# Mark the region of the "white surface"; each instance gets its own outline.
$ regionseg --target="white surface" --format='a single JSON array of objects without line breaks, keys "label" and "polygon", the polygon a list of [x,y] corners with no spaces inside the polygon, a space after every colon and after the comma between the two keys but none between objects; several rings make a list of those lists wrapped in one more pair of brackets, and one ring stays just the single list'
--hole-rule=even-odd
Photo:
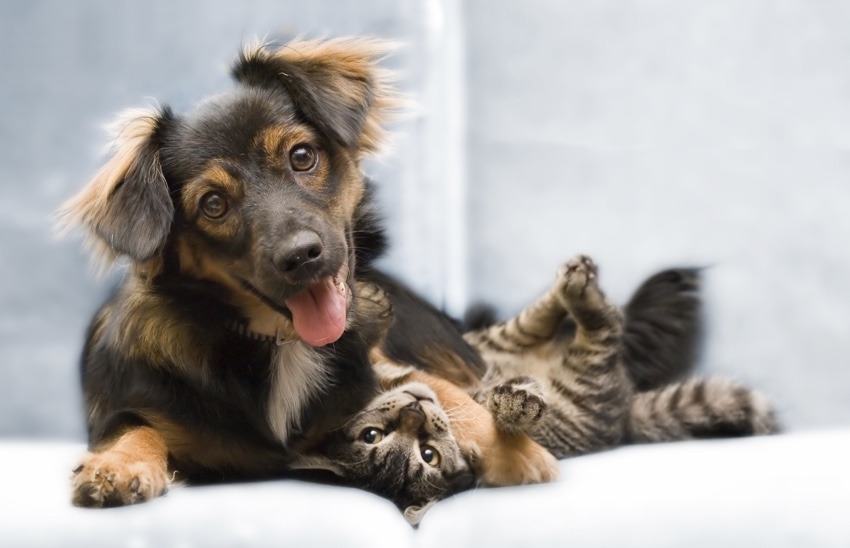
[{"label": "white surface", "polygon": [[0,481],[5,488],[0,504],[0,539],[3,546],[124,546],[130,547],[293,546],[435,547],[478,546],[666,547],[850,547],[850,429],[801,433],[765,438],[630,447],[562,462],[563,480],[551,485],[480,490],[456,496],[437,505],[426,515],[418,531],[411,529],[391,504],[360,491],[286,481],[172,490],[166,497],[134,507],[105,510],[83,510],[69,505],[69,473],[83,448],[79,443],[0,442]]},{"label": "white surface", "polygon": [[7,547],[30,546],[160,548],[255,546],[351,546],[368,548],[412,546],[414,532],[391,503],[362,491],[287,481],[173,489],[166,496],[144,504],[124,508],[97,510],[75,508],[70,503],[70,472],[84,450],[84,445],[40,442],[8,442],[0,444],[0,481],[5,494],[0,501],[0,545]]},{"label": "white surface", "polygon": [[850,430],[756,438],[629,447],[562,462],[562,480],[556,484],[465,493],[436,506],[422,521],[418,540],[422,546],[516,546],[521,540],[526,546],[640,547],[734,548],[812,546],[850,547]]}]

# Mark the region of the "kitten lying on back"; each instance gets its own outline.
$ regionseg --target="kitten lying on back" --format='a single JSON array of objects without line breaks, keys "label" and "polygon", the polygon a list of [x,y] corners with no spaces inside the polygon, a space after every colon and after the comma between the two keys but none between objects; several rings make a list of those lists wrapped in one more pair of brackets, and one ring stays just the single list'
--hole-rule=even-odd
[{"label": "kitten lying on back", "polygon": [[[626,358],[640,354],[627,350],[660,339],[643,325],[639,331],[624,331],[623,312],[608,302],[598,287],[597,269],[590,258],[579,256],[563,265],[553,285],[543,297],[509,321],[467,333],[466,340],[480,352],[489,368],[478,384],[466,389],[412,367],[392,362],[376,352],[374,368],[384,391],[340,430],[332,433],[302,461],[302,466],[329,469],[350,483],[394,500],[411,523],[417,523],[427,508],[439,499],[479,483],[485,485],[510,485],[551,481],[559,474],[553,455],[559,458],[610,448],[627,441],[642,442],[770,433],[774,428],[773,413],[762,395],[723,379],[695,379],[671,383],[669,371],[649,374],[645,363],[630,364]],[[387,297],[375,288],[371,292],[372,304],[389,319]],[[642,306],[652,307],[652,298]]]},{"label": "kitten lying on back", "polygon": [[[605,449],[625,442],[650,442],[772,433],[775,428],[773,412],[763,395],[725,379],[713,378],[672,381],[650,390],[638,391],[629,372],[630,365],[624,358],[628,345],[624,343],[623,312],[607,301],[598,286],[597,267],[588,257],[579,256],[564,264],[549,292],[517,316],[503,323],[466,334],[467,341],[479,350],[489,367],[475,398],[490,410],[501,428],[525,432],[559,458]],[[577,325],[574,336],[565,335],[559,330],[568,317]]]}]

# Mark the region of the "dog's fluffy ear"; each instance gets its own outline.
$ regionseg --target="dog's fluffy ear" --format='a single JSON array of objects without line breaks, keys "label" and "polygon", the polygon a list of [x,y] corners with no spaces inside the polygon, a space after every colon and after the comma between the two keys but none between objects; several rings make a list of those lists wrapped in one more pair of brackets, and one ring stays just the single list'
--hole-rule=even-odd
[{"label": "dog's fluffy ear", "polygon": [[138,262],[148,261],[156,256],[166,241],[174,213],[174,208],[160,163],[157,134],[172,115],[168,109],[138,109],[124,112],[111,127],[115,137],[111,157],[84,189],[63,205],[58,214],[60,227],[65,230],[81,224],[88,230],[93,251],[108,264],[119,255],[125,255]]},{"label": "dog's fluffy ear", "polygon": [[246,46],[232,68],[233,77],[242,84],[265,87],[283,87],[291,97],[301,114],[328,138],[344,146],[357,149],[364,155],[372,155],[381,151],[386,141],[385,124],[405,107],[405,100],[392,86],[392,73],[380,67],[379,63],[393,48],[392,44],[374,39],[349,38],[320,41],[297,40],[275,50],[262,45]]}]

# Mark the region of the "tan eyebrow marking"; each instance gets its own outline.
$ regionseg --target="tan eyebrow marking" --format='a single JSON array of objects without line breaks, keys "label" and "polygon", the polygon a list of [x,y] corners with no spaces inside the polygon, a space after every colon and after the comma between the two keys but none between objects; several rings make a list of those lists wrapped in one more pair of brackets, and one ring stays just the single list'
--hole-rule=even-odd
[{"label": "tan eyebrow marking", "polygon": [[184,188],[182,199],[183,209],[192,216],[197,214],[198,201],[204,193],[214,190],[221,190],[231,199],[241,200],[245,194],[241,182],[236,178],[224,167],[217,163],[213,163],[198,176],[192,179]]}]

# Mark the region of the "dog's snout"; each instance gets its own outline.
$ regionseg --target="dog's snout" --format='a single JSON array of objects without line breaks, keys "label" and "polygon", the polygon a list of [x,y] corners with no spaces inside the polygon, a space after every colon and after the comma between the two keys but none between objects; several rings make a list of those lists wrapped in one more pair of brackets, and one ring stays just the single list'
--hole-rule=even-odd
[{"label": "dog's snout", "polygon": [[309,230],[301,230],[285,240],[276,252],[273,259],[276,267],[282,272],[288,274],[294,274],[307,265],[316,264],[321,261],[324,248],[322,241],[317,233]]}]

